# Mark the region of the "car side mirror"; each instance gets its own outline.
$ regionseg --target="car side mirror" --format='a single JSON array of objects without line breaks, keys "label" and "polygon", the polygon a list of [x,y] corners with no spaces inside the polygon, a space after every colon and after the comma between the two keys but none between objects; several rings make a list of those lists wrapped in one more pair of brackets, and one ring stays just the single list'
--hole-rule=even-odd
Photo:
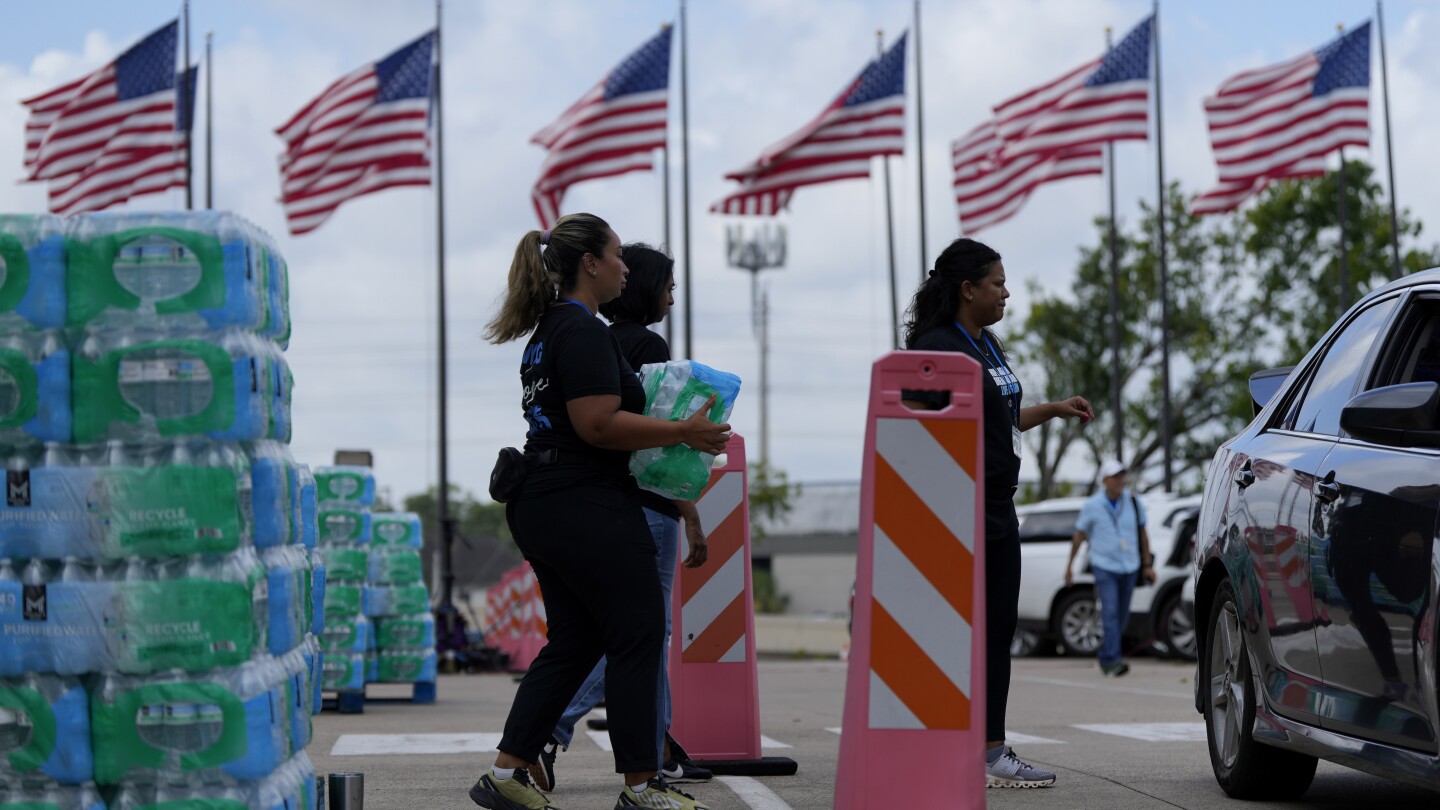
[{"label": "car side mirror", "polygon": [[1340,426],[1351,435],[1366,442],[1399,447],[1440,447],[1440,382],[1422,382],[1388,386],[1364,392],[1351,399],[1341,411]]}]

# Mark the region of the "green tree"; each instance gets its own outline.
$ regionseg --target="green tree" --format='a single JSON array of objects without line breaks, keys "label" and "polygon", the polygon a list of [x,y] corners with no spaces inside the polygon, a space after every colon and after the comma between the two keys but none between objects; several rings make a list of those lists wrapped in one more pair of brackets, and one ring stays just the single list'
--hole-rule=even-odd
[{"label": "green tree", "polygon": [[[457,535],[454,542],[452,560],[456,577],[456,588],[484,586],[495,582],[504,571],[520,563],[523,559],[514,543],[505,519],[504,504],[480,502],[474,495],[452,484],[448,504],[449,515],[456,521]],[[410,495],[404,499],[404,510],[420,515],[425,541],[422,557],[428,583],[433,581],[431,569],[440,553],[441,536],[437,517],[439,505],[435,486],[426,491]]]},{"label": "green tree", "polygon": [[[1173,455],[1182,488],[1196,485],[1216,446],[1247,423],[1253,414],[1246,380],[1261,367],[1295,364],[1335,321],[1340,303],[1337,186],[1334,172],[1325,176],[1273,183],[1239,214],[1198,218],[1187,212],[1187,197],[1176,183],[1166,191],[1167,217]],[[1082,249],[1076,275],[1069,291],[1047,291],[1033,286],[1034,304],[1020,332],[1011,337],[1012,349],[1027,369],[1028,401],[1047,401],[1078,393],[1093,401],[1098,418],[1084,429],[1076,421],[1051,422],[1026,436],[1040,464],[1034,498],[1055,497],[1068,488],[1058,478],[1061,465],[1081,451],[1089,467],[1114,453],[1110,347],[1108,219],[1100,218],[1095,243]],[[1133,230],[1122,223],[1118,240],[1122,391],[1127,466],[1139,473],[1142,490],[1162,483],[1161,326],[1154,208],[1142,202],[1142,219]],[[1351,303],[1391,277],[1389,207],[1368,163],[1346,161],[1347,239]],[[1401,260],[1406,273],[1440,264],[1440,248],[1410,247]],[[1404,211],[1399,218],[1402,238],[1414,244],[1421,234],[1421,224]]]},{"label": "green tree", "polygon": [[[1323,335],[1339,316],[1341,284],[1338,215],[1338,183],[1335,171],[1319,177],[1273,184],[1261,194],[1256,204],[1240,214],[1244,250],[1254,263],[1259,283],[1261,304],[1278,343],[1278,365],[1295,364]],[[1352,303],[1393,276],[1389,206],[1371,166],[1363,161],[1347,160],[1345,166],[1347,220],[1345,229],[1349,284],[1348,302]],[[1422,224],[1403,209],[1398,216],[1401,241],[1413,244],[1401,254],[1402,271],[1407,274],[1440,265],[1440,250],[1413,246],[1422,233]]]},{"label": "green tree", "polygon": [[[1202,220],[1189,214],[1177,183],[1168,189],[1171,390],[1177,469],[1198,471],[1210,456],[1193,449],[1213,442],[1236,427],[1236,393],[1220,381],[1248,375],[1258,366],[1258,347],[1245,339],[1247,324],[1253,319],[1255,302],[1245,292],[1246,284],[1234,237],[1223,220]],[[1076,394],[1088,397],[1095,409],[1096,419],[1084,427],[1076,420],[1047,423],[1027,438],[1040,464],[1035,496],[1042,499],[1060,494],[1059,468],[1077,449],[1093,469],[1103,457],[1113,456],[1114,414],[1110,406],[1111,377],[1110,280],[1107,218],[1096,219],[1097,242],[1083,249],[1072,288],[1064,293],[1032,288],[1035,298],[1022,330],[1012,341],[1016,355],[1031,371],[1032,401],[1049,401]],[[1161,320],[1157,256],[1154,249],[1155,210],[1142,203],[1142,220],[1133,230],[1121,223],[1117,240],[1121,337],[1120,358],[1126,462],[1149,487],[1162,481],[1161,404]]]},{"label": "green tree", "polygon": [[[773,467],[764,461],[750,463],[748,489],[752,543],[762,541],[766,535],[762,520],[775,524],[783,520],[793,509],[793,500],[802,493],[802,484],[791,484],[785,471]],[[707,531],[714,527],[706,526]]]}]

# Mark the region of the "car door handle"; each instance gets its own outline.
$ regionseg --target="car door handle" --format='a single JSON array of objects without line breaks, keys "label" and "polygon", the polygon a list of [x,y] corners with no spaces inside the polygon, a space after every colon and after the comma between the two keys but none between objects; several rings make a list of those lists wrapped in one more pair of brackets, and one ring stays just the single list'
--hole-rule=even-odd
[{"label": "car door handle", "polygon": [[1235,474],[1233,479],[1238,488],[1243,490],[1255,483],[1256,478],[1251,463],[1248,459]]},{"label": "car door handle", "polygon": [[1338,499],[1340,495],[1340,487],[1334,480],[1334,472],[1332,471],[1327,477],[1315,485],[1314,490],[1315,497],[1320,501],[1324,503],[1331,503]]}]

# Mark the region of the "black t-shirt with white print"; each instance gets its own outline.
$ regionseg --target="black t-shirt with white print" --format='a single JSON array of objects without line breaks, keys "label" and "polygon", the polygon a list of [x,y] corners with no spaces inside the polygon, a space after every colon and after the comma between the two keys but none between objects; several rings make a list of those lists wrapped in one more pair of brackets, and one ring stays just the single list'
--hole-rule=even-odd
[{"label": "black t-shirt with white print", "polygon": [[522,410],[529,427],[524,450],[529,454],[556,448],[564,453],[588,456],[585,464],[561,463],[543,466],[531,471],[526,484],[526,494],[537,494],[583,483],[610,481],[624,483],[628,478],[628,451],[602,449],[586,443],[575,431],[565,404],[570,400],[593,395],[619,395],[622,410],[642,414],[645,400],[643,389],[609,328],[580,304],[562,302],[545,311],[525,348],[520,368],[522,384]]},{"label": "black t-shirt with white print", "polygon": [[[982,383],[982,393],[984,420],[985,486],[987,500],[1008,499],[1018,483],[1021,461],[1014,451],[1012,426],[1018,427],[1018,415],[1012,404],[1018,408],[1023,393],[1017,379],[1009,373],[1010,363],[993,339],[988,343],[983,339],[973,341],[953,323],[933,329],[918,337],[911,350],[960,352],[972,357],[986,370]],[[902,391],[902,398],[925,402],[937,409],[949,404],[949,393],[941,391]],[[1007,389],[1002,391],[1002,381]]]}]

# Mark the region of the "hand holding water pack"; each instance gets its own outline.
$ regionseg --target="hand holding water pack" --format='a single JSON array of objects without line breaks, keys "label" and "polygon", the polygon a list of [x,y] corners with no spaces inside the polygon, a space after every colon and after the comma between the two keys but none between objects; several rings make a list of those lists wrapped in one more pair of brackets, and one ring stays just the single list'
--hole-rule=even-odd
[{"label": "hand holding water pack", "polygon": [[[641,370],[642,381],[646,394],[645,415],[677,422],[687,419],[709,403],[707,417],[712,423],[721,424],[728,420],[742,383],[737,375],[719,371],[692,361],[683,360],[644,365]],[[632,453],[629,469],[641,487],[670,498],[692,500],[698,496],[708,480],[714,455],[683,444],[659,448],[650,448]]]}]

